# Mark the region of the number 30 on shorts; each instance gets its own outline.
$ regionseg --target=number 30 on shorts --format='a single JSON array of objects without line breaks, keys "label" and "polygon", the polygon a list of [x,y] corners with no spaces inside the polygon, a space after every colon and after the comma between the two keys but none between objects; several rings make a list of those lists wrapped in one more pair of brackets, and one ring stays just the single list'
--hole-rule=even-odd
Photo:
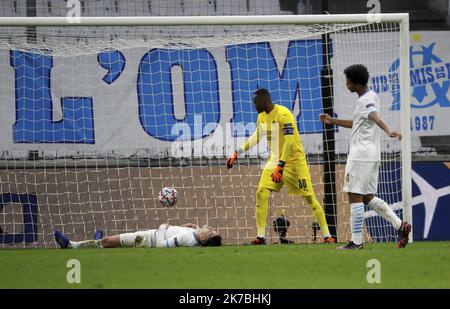
[{"label": "number 30 on shorts", "polygon": [[307,189],[307,184],[306,179],[298,179],[299,188],[302,189]]}]

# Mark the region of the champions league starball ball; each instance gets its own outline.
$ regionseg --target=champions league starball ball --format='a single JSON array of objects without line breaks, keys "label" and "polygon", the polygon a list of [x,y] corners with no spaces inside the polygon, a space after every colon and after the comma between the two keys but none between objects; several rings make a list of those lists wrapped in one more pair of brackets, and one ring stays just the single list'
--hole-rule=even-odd
[{"label": "champions league starball ball", "polygon": [[169,187],[163,187],[159,193],[159,201],[163,206],[168,207],[173,207],[177,202],[179,195],[176,189]]}]

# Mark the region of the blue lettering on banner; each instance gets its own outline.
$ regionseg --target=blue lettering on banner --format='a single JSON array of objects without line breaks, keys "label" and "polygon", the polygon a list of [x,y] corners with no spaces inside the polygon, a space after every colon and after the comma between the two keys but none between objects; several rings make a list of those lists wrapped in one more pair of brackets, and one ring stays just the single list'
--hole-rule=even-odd
[{"label": "blue lettering on banner", "polygon": [[8,234],[6,233],[0,234],[0,243],[5,244],[15,244],[24,242],[29,243],[37,241],[38,237],[38,209],[37,196],[34,194],[24,194],[10,193],[0,194],[0,212],[7,206],[4,204],[13,203],[18,203],[22,204],[23,228],[23,233]]},{"label": "blue lettering on banner", "polygon": [[[428,108],[434,105],[439,105],[439,107],[450,107],[450,101],[448,97],[450,86],[450,63],[444,63],[433,51],[436,41],[427,46],[420,45],[420,50],[415,50],[414,46],[410,48],[410,85],[412,89],[411,94],[412,99],[411,104],[411,108],[418,109]],[[400,89],[398,72],[400,64],[399,58],[393,62],[388,71],[387,75],[372,76],[371,81],[371,87],[376,93],[391,92],[393,99],[391,110],[400,110]]]},{"label": "blue lettering on banner", "polygon": [[[201,139],[212,134],[220,121],[220,103],[217,65],[211,53],[205,49],[152,49],[144,55],[140,61],[137,82],[137,91],[139,118],[142,128],[151,137],[166,141]],[[318,117],[322,107],[320,72],[322,68],[321,40],[298,40],[289,42],[283,69],[280,74],[269,42],[233,45],[226,46],[226,56],[231,68],[231,79],[234,129],[239,124],[253,131],[257,115],[252,102],[252,97],[255,90],[263,87],[270,90],[274,101],[292,110],[297,99],[300,103],[300,112],[296,120],[300,133],[320,133],[324,129]],[[15,71],[16,97],[16,121],[13,127],[13,143],[74,143],[95,144],[94,131],[93,99],[89,97],[61,97],[62,119],[55,121],[50,86],[53,59],[50,51],[30,52],[10,50],[10,62]],[[97,59],[100,66],[108,71],[102,79],[106,84],[112,84],[123,72],[126,62],[122,53],[116,50],[99,53]],[[175,66],[181,67],[183,76],[185,115],[183,119],[176,119],[175,112],[171,69]],[[253,132],[236,132],[236,136],[248,135]],[[183,130],[181,137],[178,128]]]},{"label": "blue lettering on banner", "polygon": [[105,69],[108,70],[107,74],[103,77],[103,81],[108,84],[112,84],[121,74],[125,68],[126,62],[125,58],[121,52],[117,50],[111,51],[102,52],[98,54],[97,60],[100,66]]},{"label": "blue lettering on banner", "polygon": [[[220,120],[220,108],[218,75],[216,62],[210,52],[204,49],[187,49],[183,50],[167,49],[153,49],[144,55],[140,62],[137,83],[137,89],[139,109],[139,117],[142,127],[147,134],[157,139],[167,141],[200,139],[213,133]],[[176,119],[174,113],[174,104],[171,73],[172,66],[180,66],[183,73],[184,96],[186,115],[183,120]],[[189,128],[188,133],[181,136],[173,129],[184,125]]]},{"label": "blue lettering on banner", "polygon": [[72,143],[91,144],[95,143],[94,130],[93,99],[89,97],[61,97],[61,103],[63,118],[58,121],[53,121],[53,113],[51,92],[50,88],[51,72],[53,65],[53,60],[50,53],[36,53],[10,50],[10,64],[15,70],[16,119],[13,129],[13,143]]},{"label": "blue lettering on banner", "polygon": [[413,120],[411,117],[411,131],[415,130],[416,131],[433,131],[435,126],[435,121],[436,117],[433,115],[428,115],[430,116],[423,115],[425,116],[415,116],[414,119],[414,127],[413,124]]},{"label": "blue lettering on banner", "polygon": [[248,135],[252,132],[239,131],[235,128],[244,128],[248,124],[256,122],[257,118],[257,113],[253,105],[252,99],[255,91],[259,88],[266,88],[271,92],[272,100],[292,110],[297,97],[300,103],[300,113],[296,120],[300,133],[320,133],[324,129],[319,119],[319,115],[322,111],[321,78],[320,72],[322,68],[322,40],[297,40],[289,42],[286,59],[284,63],[283,70],[280,74],[269,43],[267,42],[235,45],[226,46],[226,57],[231,69],[233,108],[233,116],[234,132],[236,136]]}]

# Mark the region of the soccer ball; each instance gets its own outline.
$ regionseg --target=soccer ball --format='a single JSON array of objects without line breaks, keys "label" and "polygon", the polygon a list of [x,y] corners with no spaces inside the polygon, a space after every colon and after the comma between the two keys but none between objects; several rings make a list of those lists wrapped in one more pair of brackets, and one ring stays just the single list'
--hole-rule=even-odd
[{"label": "soccer ball", "polygon": [[177,202],[179,195],[176,189],[169,187],[165,187],[163,188],[162,188],[159,194],[159,200],[162,205],[166,207],[173,207]]}]

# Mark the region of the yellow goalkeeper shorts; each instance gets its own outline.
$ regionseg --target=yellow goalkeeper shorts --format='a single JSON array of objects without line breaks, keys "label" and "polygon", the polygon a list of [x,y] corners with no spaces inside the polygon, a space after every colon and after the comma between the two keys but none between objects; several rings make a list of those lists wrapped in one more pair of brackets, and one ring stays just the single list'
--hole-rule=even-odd
[{"label": "yellow goalkeeper shorts", "polygon": [[283,172],[283,181],[278,183],[273,182],[271,176],[275,166],[269,163],[265,166],[261,176],[258,188],[266,188],[274,191],[279,192],[285,184],[289,195],[296,195],[307,196],[314,195],[314,190],[313,188],[309,171],[306,161],[301,162],[297,162],[293,165],[285,165]]}]

